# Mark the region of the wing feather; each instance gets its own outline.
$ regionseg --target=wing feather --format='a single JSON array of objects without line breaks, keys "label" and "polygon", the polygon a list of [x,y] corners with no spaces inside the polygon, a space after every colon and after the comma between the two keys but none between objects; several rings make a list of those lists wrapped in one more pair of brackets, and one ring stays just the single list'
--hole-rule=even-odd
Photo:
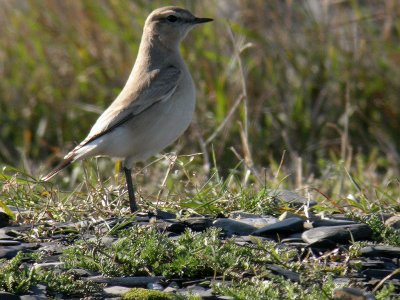
[{"label": "wing feather", "polygon": [[[135,86],[130,85],[129,81],[115,101],[108,107],[98,119],[87,137],[64,158],[67,159],[73,156],[77,150],[110,132],[116,128],[160,102],[168,100],[172,95],[178,86],[181,74],[180,70],[173,66],[162,69],[157,69],[147,73],[147,75],[140,79],[140,83]],[[136,79],[134,82],[138,82]]]}]

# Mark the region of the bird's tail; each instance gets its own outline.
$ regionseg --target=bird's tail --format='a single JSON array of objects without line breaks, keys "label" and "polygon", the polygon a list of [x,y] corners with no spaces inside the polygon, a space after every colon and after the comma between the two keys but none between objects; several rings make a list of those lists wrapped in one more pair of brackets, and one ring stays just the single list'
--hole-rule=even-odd
[{"label": "bird's tail", "polygon": [[66,158],[61,162],[61,164],[54,169],[52,171],[42,178],[41,179],[41,180],[46,181],[50,180],[52,178],[56,175],[62,170],[68,166],[74,161],[74,157],[72,156],[70,156]]}]

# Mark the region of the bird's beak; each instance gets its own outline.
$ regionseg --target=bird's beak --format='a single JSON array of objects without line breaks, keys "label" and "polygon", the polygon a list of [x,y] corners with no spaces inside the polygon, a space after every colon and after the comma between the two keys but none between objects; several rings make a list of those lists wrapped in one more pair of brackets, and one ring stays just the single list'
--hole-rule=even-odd
[{"label": "bird's beak", "polygon": [[199,24],[213,21],[213,19],[209,18],[197,18],[197,17],[193,20],[193,24]]}]

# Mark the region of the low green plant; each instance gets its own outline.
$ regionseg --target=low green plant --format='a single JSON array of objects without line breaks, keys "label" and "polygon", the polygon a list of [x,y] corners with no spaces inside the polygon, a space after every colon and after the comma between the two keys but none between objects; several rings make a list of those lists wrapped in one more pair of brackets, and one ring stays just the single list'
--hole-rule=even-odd
[{"label": "low green plant", "polygon": [[394,229],[388,226],[386,226],[382,220],[382,217],[377,214],[372,214],[361,217],[363,218],[360,219],[371,227],[373,234],[373,240],[378,243],[381,243],[394,246],[400,246],[400,236],[398,232]]},{"label": "low green plant", "polygon": [[154,228],[135,227],[120,232],[120,239],[109,247],[100,243],[82,241],[64,251],[62,258],[68,268],[87,268],[111,276],[163,275],[169,278],[178,277],[189,277],[206,276],[229,273],[245,269],[250,264],[249,260],[255,250],[250,248],[237,246],[232,240],[224,241],[220,239],[220,230],[213,228],[201,233],[195,233],[188,230],[175,240],[169,239],[167,235],[159,232]]},{"label": "low green plant", "polygon": [[176,300],[177,298],[175,295],[160,291],[144,289],[145,288],[132,288],[126,293],[122,296],[122,300]]},{"label": "low green plant", "polygon": [[9,260],[2,259],[0,262],[0,290],[16,294],[22,294],[26,293],[35,285],[39,283],[45,285],[50,293],[59,293],[71,296],[79,296],[92,295],[101,291],[100,287],[98,284],[91,282],[86,282],[79,280],[72,275],[54,273],[54,271],[46,271],[36,268],[33,266],[27,267],[29,266],[23,262],[27,259],[33,259],[30,255],[26,256],[22,252],[18,252],[16,256]]},{"label": "low green plant", "polygon": [[324,300],[332,299],[331,295],[335,286],[331,277],[326,278],[317,283],[308,284],[305,282],[300,283],[292,282],[281,277],[276,276],[268,280],[253,279],[249,280],[248,279],[230,284],[223,283],[214,285],[213,288],[215,292],[232,297],[239,300],[251,300],[255,299],[260,300],[300,299],[309,300],[319,299]]},{"label": "low green plant", "polygon": [[34,268],[29,268],[23,264],[23,260],[24,256],[22,252],[19,252],[15,257],[8,261],[4,259],[0,260],[0,290],[8,292],[17,294],[21,294],[28,291],[30,287],[34,285],[37,281],[37,275]]}]

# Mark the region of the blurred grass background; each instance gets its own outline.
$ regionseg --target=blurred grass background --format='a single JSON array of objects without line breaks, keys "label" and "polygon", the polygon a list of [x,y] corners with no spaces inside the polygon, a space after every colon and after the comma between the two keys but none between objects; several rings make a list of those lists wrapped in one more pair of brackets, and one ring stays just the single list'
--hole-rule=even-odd
[{"label": "blurred grass background", "polygon": [[[324,191],[329,195],[338,186],[337,193],[347,193],[335,171],[337,166],[343,166],[367,185],[395,186],[389,192],[391,199],[399,199],[400,135],[400,3],[396,0],[375,1],[371,0],[269,0],[206,0],[202,1],[169,1],[169,4],[186,7],[199,16],[215,18],[214,22],[194,29],[183,44],[182,50],[197,87],[197,108],[194,122],[180,141],[167,149],[181,154],[204,153],[196,157],[194,169],[209,171],[216,167],[219,175],[226,176],[241,160],[255,174],[283,174],[279,180],[291,187],[300,187],[308,183],[319,186],[318,180],[329,182]],[[166,1],[120,1],[106,0],[88,1],[38,0],[32,1],[0,0],[0,165],[17,167],[37,176],[46,173],[69,150],[83,139],[96,119],[122,89],[134,62],[145,19],[153,9],[166,5]],[[100,176],[109,177],[113,173],[109,171]]]}]

